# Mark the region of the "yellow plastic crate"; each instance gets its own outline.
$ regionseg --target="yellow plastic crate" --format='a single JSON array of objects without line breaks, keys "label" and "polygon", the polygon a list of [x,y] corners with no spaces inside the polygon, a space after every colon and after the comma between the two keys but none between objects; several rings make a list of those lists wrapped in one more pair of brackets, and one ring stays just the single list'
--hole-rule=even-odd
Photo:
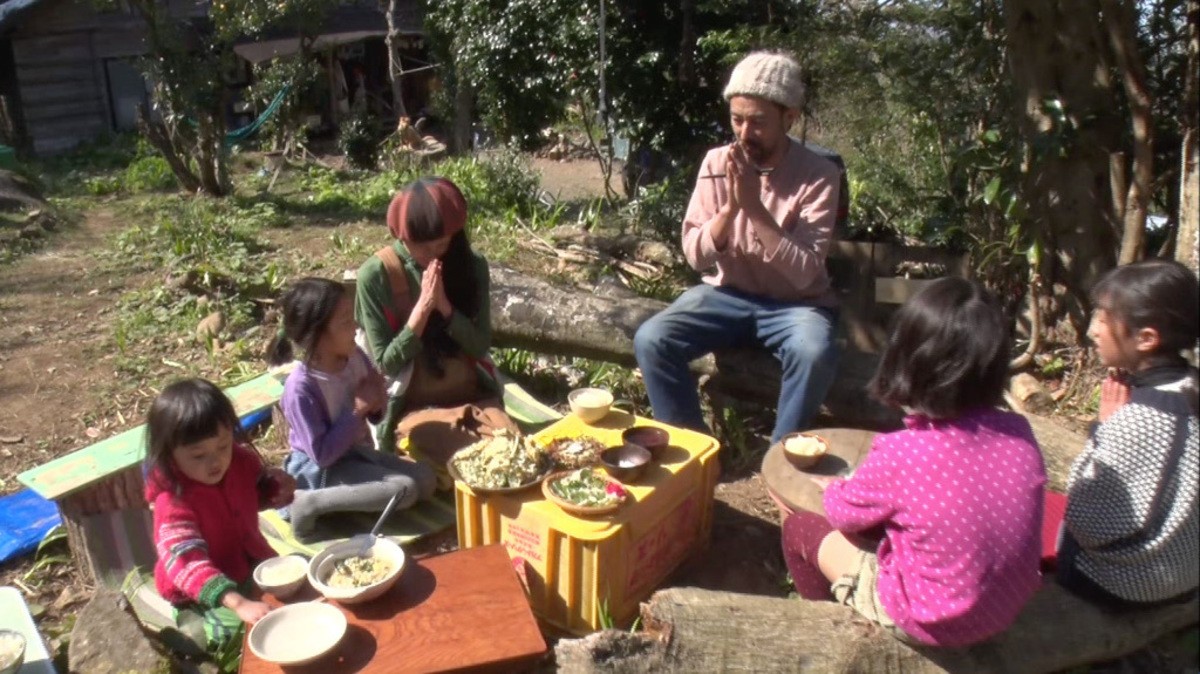
[{"label": "yellow plastic crate", "polygon": [[[718,441],[702,434],[636,417],[636,424],[660,426],[670,433],[670,447],[662,450],[636,483],[626,485],[631,501],[609,517],[581,518],[569,515],[545,499],[537,487],[512,495],[478,495],[463,483],[456,483],[457,531],[460,548],[468,548],[500,542],[504,544],[525,584],[532,609],[544,622],[577,635],[601,629],[605,613],[617,624],[625,624],[635,616],[639,606],[692,552],[706,547],[710,538],[714,490],[719,474]],[[546,442],[559,437],[593,436],[607,445],[620,444],[621,431],[635,424],[634,416],[616,411],[591,426],[571,415],[538,433],[534,439]]]}]

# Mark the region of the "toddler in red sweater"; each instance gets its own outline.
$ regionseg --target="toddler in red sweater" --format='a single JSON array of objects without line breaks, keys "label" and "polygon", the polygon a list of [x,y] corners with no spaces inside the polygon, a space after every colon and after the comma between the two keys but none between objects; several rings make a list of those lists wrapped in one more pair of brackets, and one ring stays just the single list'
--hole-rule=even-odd
[{"label": "toddler in red sweater", "polygon": [[266,614],[270,607],[245,595],[256,562],[276,555],[258,529],[258,510],[264,507],[281,507],[291,501],[295,488],[294,480],[281,469],[267,469],[242,430],[230,400],[213,384],[197,378],[172,383],[154,400],[147,418],[146,500],[153,505],[153,528],[158,560],[155,567],[156,590],[175,607],[177,624],[189,622],[188,612],[202,616],[208,651],[217,651],[239,639],[244,624],[253,624]]}]

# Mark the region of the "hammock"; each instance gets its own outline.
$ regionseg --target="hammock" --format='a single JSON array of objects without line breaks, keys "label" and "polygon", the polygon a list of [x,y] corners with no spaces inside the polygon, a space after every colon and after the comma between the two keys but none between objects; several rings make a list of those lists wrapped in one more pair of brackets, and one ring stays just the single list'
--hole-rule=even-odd
[{"label": "hammock", "polygon": [[243,141],[253,136],[278,109],[291,88],[291,83],[281,89],[259,116],[246,126],[227,132],[224,141],[227,147]]}]

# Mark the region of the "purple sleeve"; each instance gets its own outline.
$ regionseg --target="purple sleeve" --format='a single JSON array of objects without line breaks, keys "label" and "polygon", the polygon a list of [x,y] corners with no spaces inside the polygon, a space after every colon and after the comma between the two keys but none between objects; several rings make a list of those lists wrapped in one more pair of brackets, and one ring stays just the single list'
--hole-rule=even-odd
[{"label": "purple sleeve", "polygon": [[337,419],[330,423],[324,402],[316,386],[293,385],[289,378],[282,401],[283,411],[290,427],[289,441],[292,449],[304,453],[322,468],[328,468],[350,449],[361,430],[361,422],[353,413],[353,405],[346,405]]},{"label": "purple sleeve", "polygon": [[873,529],[877,529],[892,519],[896,513],[895,479],[890,470],[892,462],[878,440],[873,448],[851,479],[836,482],[830,485],[824,493],[823,502],[827,517],[831,525],[843,532],[868,532]]}]

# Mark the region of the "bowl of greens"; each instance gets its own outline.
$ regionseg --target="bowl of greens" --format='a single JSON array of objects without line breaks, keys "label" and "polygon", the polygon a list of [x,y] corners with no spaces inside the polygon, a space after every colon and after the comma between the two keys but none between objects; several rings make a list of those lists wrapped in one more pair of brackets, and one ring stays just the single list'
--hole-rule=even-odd
[{"label": "bowl of greens", "polygon": [[543,494],[547,499],[569,514],[586,517],[607,515],[619,509],[630,496],[621,484],[608,478],[601,467],[586,467],[552,474],[542,484]]}]

